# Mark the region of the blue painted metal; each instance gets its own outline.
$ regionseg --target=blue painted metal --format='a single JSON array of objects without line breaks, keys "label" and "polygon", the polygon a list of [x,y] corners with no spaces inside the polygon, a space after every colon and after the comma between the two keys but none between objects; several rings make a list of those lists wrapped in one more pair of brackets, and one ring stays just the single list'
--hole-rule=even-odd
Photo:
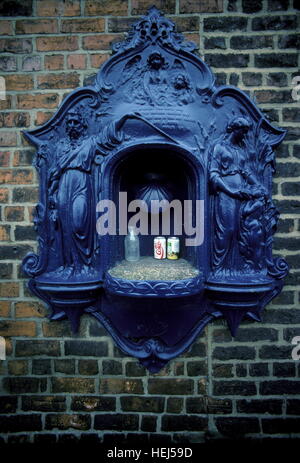
[{"label": "blue painted metal", "polygon": [[[213,74],[205,63],[194,53],[195,45],[186,41],[176,31],[173,23],[154,7],[133,25],[126,40],[114,46],[114,55],[107,61],[99,72],[94,86],[77,89],[67,96],[53,118],[40,128],[23,133],[28,141],[37,147],[36,165],[40,180],[40,197],[34,222],[38,232],[39,252],[25,257],[22,267],[30,277],[29,288],[52,308],[52,320],[69,318],[76,333],[82,313],[89,313],[102,323],[122,350],[135,357],[151,371],[156,371],[189,347],[204,327],[214,318],[225,317],[233,336],[244,317],[259,321],[262,308],[280,292],[288,267],[283,258],[272,258],[272,242],[279,214],[271,199],[272,176],[275,169],[274,150],[284,138],[285,131],[271,125],[247,95],[232,86],[215,87]],[[200,271],[197,277],[171,281],[140,281],[113,277],[108,270],[124,257],[123,244],[124,236],[98,236],[96,229],[96,203],[102,199],[112,199],[118,204],[119,190],[128,192],[128,200],[139,198],[148,202],[152,199],[204,200],[204,243],[184,249],[184,257]],[[153,240],[152,236],[141,239],[142,255],[151,255]]]}]

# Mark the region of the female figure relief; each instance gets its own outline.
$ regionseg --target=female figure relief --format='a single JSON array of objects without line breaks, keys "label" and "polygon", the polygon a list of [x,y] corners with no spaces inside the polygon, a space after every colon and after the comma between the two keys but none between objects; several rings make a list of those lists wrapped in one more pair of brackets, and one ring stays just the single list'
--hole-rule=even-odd
[{"label": "female figure relief", "polygon": [[[214,273],[221,273],[227,275],[233,275],[238,272],[246,270],[245,262],[241,257],[239,243],[241,230],[242,210],[246,201],[251,201],[257,198],[264,198],[266,192],[263,186],[259,185],[253,175],[247,168],[247,151],[244,139],[250,127],[249,121],[243,117],[236,117],[228,124],[225,134],[222,139],[217,142],[213,149],[209,172],[210,182],[214,195],[214,223],[213,252],[212,265]],[[259,242],[255,245],[259,246]]]}]

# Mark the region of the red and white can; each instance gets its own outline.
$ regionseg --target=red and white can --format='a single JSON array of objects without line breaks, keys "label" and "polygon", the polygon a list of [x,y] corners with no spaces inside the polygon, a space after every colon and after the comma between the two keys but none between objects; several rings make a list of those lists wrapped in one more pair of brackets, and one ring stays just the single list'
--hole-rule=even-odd
[{"label": "red and white can", "polygon": [[154,238],[154,258],[157,259],[162,259],[166,258],[166,238],[164,237],[159,236]]}]

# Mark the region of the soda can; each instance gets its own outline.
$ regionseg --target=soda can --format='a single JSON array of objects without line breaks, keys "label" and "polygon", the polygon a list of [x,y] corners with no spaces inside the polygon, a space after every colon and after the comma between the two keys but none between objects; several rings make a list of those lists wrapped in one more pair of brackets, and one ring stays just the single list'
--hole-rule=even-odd
[{"label": "soda can", "polygon": [[180,242],[178,237],[169,237],[167,241],[167,258],[173,260],[179,259],[180,246]]},{"label": "soda can", "polygon": [[157,259],[162,259],[166,258],[166,238],[164,237],[159,236],[154,238],[154,258]]}]

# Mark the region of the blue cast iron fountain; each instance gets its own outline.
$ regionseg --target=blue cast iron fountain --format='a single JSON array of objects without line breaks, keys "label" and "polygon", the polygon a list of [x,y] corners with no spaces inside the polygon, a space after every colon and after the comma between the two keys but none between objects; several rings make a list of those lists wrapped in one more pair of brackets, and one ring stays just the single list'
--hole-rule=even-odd
[{"label": "blue cast iron fountain", "polygon": [[[272,258],[272,241],[279,215],[271,196],[272,176],[275,169],[274,150],[284,138],[285,131],[270,124],[262,113],[245,93],[231,86],[216,87],[213,75],[208,66],[194,53],[195,45],[176,32],[174,23],[154,7],[133,25],[126,39],[113,47],[114,54],[100,69],[94,85],[77,89],[67,96],[51,120],[39,128],[23,134],[37,149],[35,164],[39,174],[40,196],[34,221],[38,234],[39,254],[28,254],[23,261],[24,272],[30,277],[29,286],[32,292],[48,304],[52,311],[51,320],[69,319],[75,333],[78,329],[81,315],[88,313],[101,323],[124,352],[135,357],[152,372],[159,371],[169,360],[186,351],[210,320],[225,317],[233,337],[242,319],[260,320],[263,307],[280,292],[288,269],[286,262],[281,258]],[[203,237],[197,245],[184,245],[192,237],[182,224],[181,255],[178,261],[154,261],[153,256],[153,233],[140,235],[141,259],[138,263],[125,263],[124,258],[124,228],[121,221],[128,204],[120,204],[120,192],[126,192],[128,203],[141,198],[147,206],[152,200],[190,202],[189,218],[193,227],[201,225]],[[97,225],[100,215],[98,204],[102,201],[112,201],[118,211],[115,218],[116,234],[98,234]],[[173,236],[178,224],[169,210],[171,223],[169,233]],[[154,215],[144,210],[149,221]],[[160,223],[158,235],[164,231]],[[128,211],[128,220],[134,212]]]}]

